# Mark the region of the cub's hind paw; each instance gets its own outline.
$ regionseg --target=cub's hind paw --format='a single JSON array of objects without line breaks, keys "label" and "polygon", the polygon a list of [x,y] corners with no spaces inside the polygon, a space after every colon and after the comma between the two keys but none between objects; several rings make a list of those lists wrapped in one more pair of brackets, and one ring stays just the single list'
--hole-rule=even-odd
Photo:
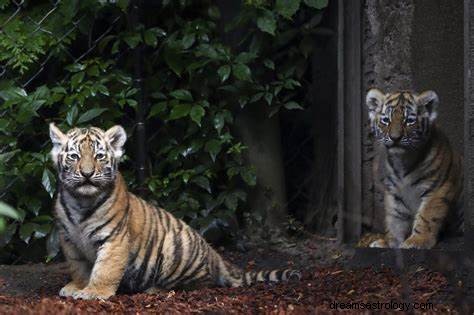
[{"label": "cub's hind paw", "polygon": [[387,243],[384,239],[380,239],[376,240],[371,243],[370,243],[369,247],[374,248],[387,248],[389,247]]}]

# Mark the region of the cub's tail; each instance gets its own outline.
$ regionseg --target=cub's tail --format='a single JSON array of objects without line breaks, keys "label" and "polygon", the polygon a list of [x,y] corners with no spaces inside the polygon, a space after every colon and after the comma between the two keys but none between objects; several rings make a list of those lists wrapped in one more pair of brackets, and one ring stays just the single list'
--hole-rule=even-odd
[{"label": "cub's tail", "polygon": [[271,270],[249,271],[243,273],[243,285],[246,286],[251,285],[257,282],[271,282],[292,281],[296,281],[301,280],[302,276],[300,271],[292,269],[274,269],[276,270]]},{"label": "cub's tail", "polygon": [[299,280],[302,278],[301,272],[293,269],[280,269],[268,270],[250,271],[246,272],[229,262],[224,260],[218,253],[212,250],[211,259],[211,273],[217,284],[223,286],[235,287],[248,286],[258,282],[275,282]]}]

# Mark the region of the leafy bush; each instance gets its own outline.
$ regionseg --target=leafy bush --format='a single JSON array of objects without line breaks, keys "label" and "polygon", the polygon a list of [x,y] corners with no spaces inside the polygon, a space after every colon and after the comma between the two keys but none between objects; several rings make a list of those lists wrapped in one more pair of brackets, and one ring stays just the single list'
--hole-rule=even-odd
[{"label": "leafy bush", "polygon": [[[4,65],[0,85],[0,198],[13,205],[20,214],[20,222],[8,222],[0,241],[4,253],[23,255],[22,249],[47,245],[49,258],[57,255],[57,236],[53,229],[52,202],[56,185],[55,173],[49,161],[48,122],[55,121],[63,131],[75,126],[95,125],[105,128],[120,122],[127,130],[129,139],[122,170],[132,189],[139,187],[134,175],[137,138],[135,134],[138,113],[144,110],[146,123],[147,177],[145,184],[147,197],[187,221],[205,235],[216,228],[232,232],[236,225],[236,211],[245,204],[249,187],[255,185],[257,179],[253,169],[244,159],[245,145],[239,141],[234,124],[235,115],[245,106],[271,106],[271,116],[283,109],[302,109],[303,98],[299,92],[313,46],[312,36],[321,18],[321,11],[327,4],[327,0],[245,1],[236,17],[229,24],[222,20],[219,8],[210,1],[162,1],[135,13],[127,1],[61,1],[53,8],[49,2],[24,5],[18,14],[16,2],[1,0],[0,62]],[[228,40],[230,34],[237,34],[238,41]]]}]

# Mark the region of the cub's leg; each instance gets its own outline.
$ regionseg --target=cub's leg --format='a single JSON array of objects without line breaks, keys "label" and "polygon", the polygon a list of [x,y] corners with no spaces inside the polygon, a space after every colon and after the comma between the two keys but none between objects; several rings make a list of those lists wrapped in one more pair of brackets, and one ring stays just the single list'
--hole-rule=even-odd
[{"label": "cub's leg", "polygon": [[71,296],[76,292],[84,288],[88,283],[91,270],[91,267],[88,261],[84,259],[77,249],[73,244],[61,237],[61,243],[63,252],[67,261],[70,272],[73,281],[70,282],[60,290],[59,295],[65,297]]},{"label": "cub's leg", "polygon": [[94,264],[89,281],[86,287],[72,294],[72,297],[76,299],[106,299],[115,294],[121,281],[128,262],[129,250],[128,236],[123,237],[119,236],[112,240],[107,242],[100,246],[95,263]]},{"label": "cub's leg", "polygon": [[401,248],[431,249],[437,242],[437,239],[440,228],[446,217],[449,208],[445,197],[434,196],[426,198],[421,204],[415,219],[410,237],[402,243]]},{"label": "cub's leg", "polygon": [[410,232],[412,218],[410,214],[410,211],[405,204],[402,199],[392,194],[387,192],[384,197],[385,209],[386,212],[385,217],[387,233],[385,239],[376,240],[370,244],[370,247],[385,247],[398,248]]}]

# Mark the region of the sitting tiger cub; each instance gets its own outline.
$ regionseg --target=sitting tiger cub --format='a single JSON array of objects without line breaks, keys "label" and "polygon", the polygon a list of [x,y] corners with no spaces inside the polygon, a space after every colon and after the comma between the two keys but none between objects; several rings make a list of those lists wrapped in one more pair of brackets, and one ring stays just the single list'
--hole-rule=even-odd
[{"label": "sitting tiger cub", "polygon": [[212,282],[218,285],[234,287],[251,284],[257,281],[277,281],[300,278],[300,272],[293,270],[279,270],[252,272],[245,272],[225,260],[195,231],[183,222],[162,209],[156,208],[128,191],[125,182],[118,170],[119,160],[123,153],[123,146],[126,140],[126,134],[122,126],[114,126],[106,131],[93,127],[72,129],[66,135],[54,125],[50,124],[50,137],[53,144],[51,155],[59,174],[59,181],[55,210],[62,249],[70,268],[72,280],[58,292],[62,296],[85,299],[106,299],[115,294],[118,289],[128,292],[155,292],[160,288],[166,289],[197,282],[204,283]]},{"label": "sitting tiger cub", "polygon": [[439,100],[436,92],[428,91],[418,94],[404,91],[385,94],[377,89],[371,89],[366,96],[366,103],[373,132],[381,150],[378,160],[385,176],[383,185],[384,189],[385,218],[387,233],[385,238],[373,242],[370,246],[375,247],[430,249],[436,244],[441,230],[459,231],[463,223],[462,210],[463,173],[461,156],[454,152],[447,138],[435,125]]}]

